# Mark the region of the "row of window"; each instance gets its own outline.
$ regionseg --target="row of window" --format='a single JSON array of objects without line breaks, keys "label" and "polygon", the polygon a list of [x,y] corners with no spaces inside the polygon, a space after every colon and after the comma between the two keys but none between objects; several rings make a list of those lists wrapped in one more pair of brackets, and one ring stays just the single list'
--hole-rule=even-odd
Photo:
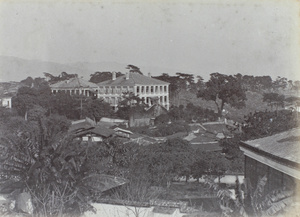
[{"label": "row of window", "polygon": [[[114,105],[118,104],[121,100],[121,97],[104,97],[103,99],[108,103]],[[154,100],[149,97],[142,97],[142,101],[145,103],[150,105],[154,103]],[[166,97],[168,96],[162,96],[158,98],[158,102],[161,103],[167,103],[168,98]]]},{"label": "row of window", "polygon": [[162,93],[162,92],[166,93],[167,91],[167,86],[137,86],[137,90],[136,88],[137,94],[142,93]]},{"label": "row of window", "polygon": [[[100,87],[98,91],[98,89],[95,90],[96,93],[103,94],[121,94],[125,92],[134,92],[134,88],[132,87],[124,86],[120,87],[122,86],[113,87],[108,86],[104,87]],[[152,94],[157,93],[155,94],[162,93],[167,93],[167,86],[137,86],[136,89],[136,94]],[[77,89],[73,90],[53,90],[53,93],[57,93],[58,92],[63,91],[70,94],[81,94],[81,90]],[[86,95],[88,95],[90,91],[88,90],[84,90],[83,94]]]},{"label": "row of window", "polygon": [[[107,86],[103,87],[100,87],[99,89],[99,93],[102,94],[122,94],[122,93],[127,91],[130,92],[134,92],[134,91],[133,87],[123,86],[119,86],[113,87],[115,86],[109,87],[111,86]],[[142,94],[142,93],[146,94],[163,93],[167,93],[167,86],[137,86],[136,89],[136,93],[138,94]]]},{"label": "row of window", "polygon": [[[53,90],[52,92],[55,94],[61,92],[62,92],[73,95],[75,94],[77,95],[82,94],[87,96],[91,96],[93,93],[89,90],[81,90],[75,89],[77,90]],[[96,90],[95,92],[97,92]]]}]

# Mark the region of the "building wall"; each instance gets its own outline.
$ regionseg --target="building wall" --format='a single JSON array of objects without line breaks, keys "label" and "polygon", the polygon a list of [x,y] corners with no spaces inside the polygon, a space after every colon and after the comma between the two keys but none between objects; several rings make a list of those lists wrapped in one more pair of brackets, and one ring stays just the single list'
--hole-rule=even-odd
[{"label": "building wall", "polygon": [[143,102],[150,106],[154,104],[153,103],[152,98],[157,98],[159,104],[163,105],[168,111],[169,109],[169,94],[168,85],[136,85],[132,86],[100,86],[99,89],[98,94],[98,98],[102,98],[107,102],[111,104],[111,106],[117,106],[120,101],[122,100],[123,93],[127,92],[131,92],[143,100]]},{"label": "building wall", "polygon": [[77,95],[92,96],[96,94],[94,93],[98,93],[98,89],[96,88],[90,89],[92,88],[53,88],[52,86],[51,90],[53,94],[60,93],[58,92],[62,92],[72,95]]},{"label": "building wall", "polygon": [[267,179],[267,182],[264,189],[265,193],[266,194],[272,191],[273,190],[286,187],[290,189],[295,189],[297,183],[300,184],[299,180],[282,172],[275,169],[269,166],[258,161],[247,156],[245,156],[245,178],[250,180],[251,185],[254,189],[255,191],[259,179],[266,175]]},{"label": "building wall", "polygon": [[7,97],[9,98],[4,98],[0,99],[1,103],[2,108],[3,107],[10,108],[12,107],[11,98],[12,97]]},{"label": "building wall", "polygon": [[103,98],[105,102],[109,103],[111,106],[116,107],[118,104],[122,99],[123,93],[128,92],[134,92],[134,86],[99,86],[98,93],[98,98]]}]

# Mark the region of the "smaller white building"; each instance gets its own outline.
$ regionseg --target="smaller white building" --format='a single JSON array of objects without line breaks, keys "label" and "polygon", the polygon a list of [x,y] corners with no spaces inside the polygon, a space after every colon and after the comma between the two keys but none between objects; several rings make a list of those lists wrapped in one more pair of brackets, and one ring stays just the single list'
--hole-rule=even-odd
[{"label": "smaller white building", "polygon": [[63,92],[72,95],[83,95],[88,97],[90,96],[97,95],[98,87],[97,85],[91,82],[89,82],[77,77],[64,81],[61,81],[57,83],[50,85],[51,90],[53,94],[60,93],[58,92]]},{"label": "smaller white building", "polygon": [[0,99],[1,106],[7,108],[12,108],[12,97],[10,96],[1,96]]}]

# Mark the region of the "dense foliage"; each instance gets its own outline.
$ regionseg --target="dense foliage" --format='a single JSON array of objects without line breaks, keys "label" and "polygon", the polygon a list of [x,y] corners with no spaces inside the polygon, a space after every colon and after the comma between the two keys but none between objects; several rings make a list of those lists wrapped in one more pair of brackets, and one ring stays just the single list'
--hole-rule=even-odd
[{"label": "dense foliage", "polygon": [[[90,77],[89,81],[93,83],[99,83],[107,80],[111,80],[112,78],[112,72],[107,71],[101,72],[98,71],[90,75]],[[124,75],[120,72],[116,72],[116,77],[117,77]]]},{"label": "dense foliage", "polygon": [[246,96],[245,91],[242,86],[241,79],[240,75],[231,76],[233,75],[226,75],[218,73],[212,73],[209,81],[205,83],[205,87],[199,90],[197,96],[204,99],[213,101],[216,105],[219,116],[221,116],[225,103],[235,108],[241,108],[245,106]]},{"label": "dense foliage", "polygon": [[288,110],[280,110],[276,111],[257,112],[251,113],[245,118],[245,125],[243,128],[243,140],[254,139],[272,135],[276,133],[282,132],[296,127],[299,125],[297,112],[295,112]]},{"label": "dense foliage", "polygon": [[69,119],[78,119],[88,117],[94,120],[99,120],[102,116],[110,117],[114,116],[113,111],[109,104],[105,102],[100,99],[78,95],[71,95],[63,92],[59,92],[54,95],[51,92],[49,85],[43,81],[38,85],[32,87],[24,86],[19,88],[16,96],[12,100],[12,105],[14,109],[18,112],[18,114],[27,118],[28,113],[32,110],[37,110],[37,108],[44,110],[47,115],[52,114],[58,114],[66,117]]},{"label": "dense foliage", "polygon": [[[142,146],[120,139],[115,138],[96,143],[89,143],[84,146],[68,134],[69,120],[76,120],[87,117],[97,121],[102,117],[115,117],[128,119],[132,112],[144,112],[145,106],[139,98],[131,93],[125,93],[116,114],[108,104],[98,99],[60,93],[52,95],[48,83],[41,79],[28,78],[23,80],[17,94],[13,99],[13,110],[8,110],[0,107],[0,157],[1,165],[0,170],[1,192],[8,193],[13,197],[25,191],[31,194],[34,207],[34,212],[38,215],[57,215],[66,214],[73,215],[91,208],[88,203],[98,197],[100,193],[97,188],[98,184],[88,182],[87,177],[95,174],[100,175],[105,174],[127,178],[131,182],[124,190],[123,194],[142,201],[153,196],[149,194],[151,186],[169,186],[173,178],[181,176],[199,178],[204,175],[215,176],[220,176],[227,172],[243,172],[243,155],[239,149],[240,140],[254,139],[278,133],[298,126],[298,113],[290,110],[280,110],[284,100],[298,106],[300,98],[294,97],[285,98],[279,91],[287,88],[289,85],[298,90],[299,82],[292,82],[279,77],[274,81],[268,76],[243,76],[239,74],[232,76],[215,73],[211,74],[210,80],[204,83],[201,77],[195,82],[193,74],[177,73],[175,77],[164,74],[155,78],[170,82],[170,96],[178,96],[183,89],[204,99],[212,101],[217,105],[218,115],[212,110],[191,104],[172,106],[167,114],[159,115],[155,120],[155,126],[130,129],[135,132],[155,137],[166,137],[178,133],[186,135],[190,132],[188,123],[197,122],[215,121],[222,113],[225,103],[237,109],[245,105],[245,89],[264,92],[262,100],[276,107],[276,111],[253,112],[245,116],[243,127],[243,133],[222,140],[223,153],[205,152],[192,146],[187,142],[178,138],[172,139],[146,146]],[[96,72],[91,77],[91,81],[96,83],[112,77],[110,72]],[[45,74],[51,83],[71,78],[77,75],[64,73],[56,77],[49,74]],[[133,65],[128,65],[129,71],[141,73],[139,68]],[[136,189],[144,193],[141,198]],[[136,192],[135,197],[130,193]]]},{"label": "dense foliage", "polygon": [[57,76],[53,75],[50,73],[44,72],[44,75],[47,79],[49,84],[53,84],[58,82],[68,80],[72,78],[78,77],[78,75],[76,74],[68,74],[67,72],[63,72],[59,75]]}]

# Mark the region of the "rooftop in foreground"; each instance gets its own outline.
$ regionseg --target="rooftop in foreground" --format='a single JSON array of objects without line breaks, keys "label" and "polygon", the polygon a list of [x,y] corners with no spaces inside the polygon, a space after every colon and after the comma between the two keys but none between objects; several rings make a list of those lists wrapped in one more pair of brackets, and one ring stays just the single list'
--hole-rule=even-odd
[{"label": "rooftop in foreground", "polygon": [[241,146],[252,150],[264,154],[272,156],[278,159],[286,160],[290,162],[296,163],[300,165],[300,128],[295,128],[290,130],[270,136],[258,139],[242,142]]}]

